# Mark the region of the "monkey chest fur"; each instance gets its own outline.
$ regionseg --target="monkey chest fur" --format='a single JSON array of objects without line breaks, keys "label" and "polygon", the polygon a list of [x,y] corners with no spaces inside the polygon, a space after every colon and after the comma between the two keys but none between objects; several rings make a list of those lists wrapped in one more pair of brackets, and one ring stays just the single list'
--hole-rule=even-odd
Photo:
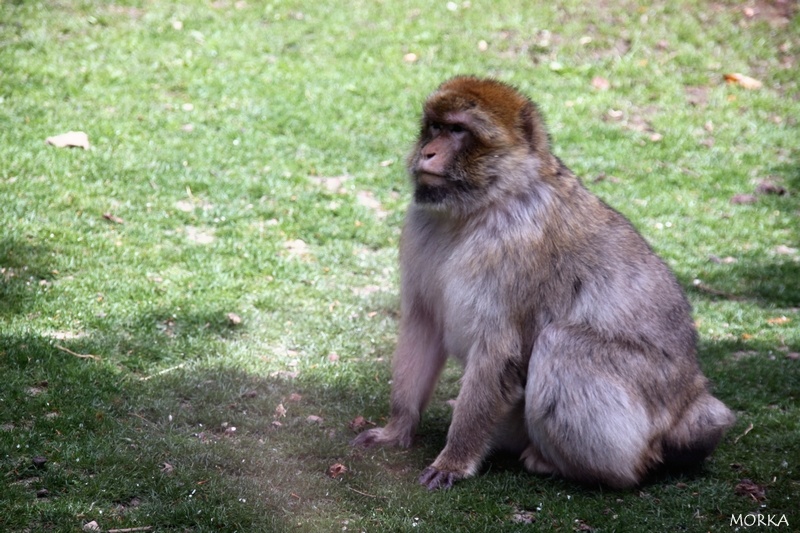
[{"label": "monkey chest fur", "polygon": [[[548,312],[546,305],[536,305],[531,289],[547,281],[538,277],[536,266],[536,252],[530,243],[513,242],[483,233],[453,233],[450,228],[423,224],[424,231],[406,231],[402,245],[402,300],[405,309],[422,308],[426,310],[441,336],[446,352],[463,363],[486,352],[501,351],[507,356],[524,356],[523,350],[529,350],[538,329],[538,324]],[[412,218],[407,224],[419,224]]]}]

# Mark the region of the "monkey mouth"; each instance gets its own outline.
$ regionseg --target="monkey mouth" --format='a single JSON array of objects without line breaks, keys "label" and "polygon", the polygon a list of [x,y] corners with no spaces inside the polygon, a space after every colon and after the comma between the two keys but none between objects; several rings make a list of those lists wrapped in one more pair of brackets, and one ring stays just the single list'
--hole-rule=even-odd
[{"label": "monkey mouth", "polygon": [[447,181],[445,177],[439,174],[435,174],[427,172],[419,172],[416,176],[417,183],[422,186],[429,187],[440,187],[446,185]]}]

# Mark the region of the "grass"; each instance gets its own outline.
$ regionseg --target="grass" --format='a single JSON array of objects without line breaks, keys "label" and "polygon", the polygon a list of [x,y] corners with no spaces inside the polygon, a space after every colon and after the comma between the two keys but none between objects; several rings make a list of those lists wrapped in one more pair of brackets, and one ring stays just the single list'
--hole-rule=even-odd
[{"label": "grass", "polygon": [[[559,531],[730,531],[732,514],[764,513],[800,528],[800,314],[800,142],[800,19],[776,2],[631,1],[535,3],[474,0],[470,3],[375,2],[91,1],[0,2],[0,460],[0,529],[4,531],[77,531],[93,520],[104,530],[151,526],[153,531],[509,531],[531,528]],[[596,193],[628,216],[676,272],[691,298],[701,336],[700,359],[720,398],[737,411],[739,421],[700,473],[659,478],[632,492],[608,492],[529,475],[508,458],[492,457],[480,475],[447,492],[428,494],[415,479],[442,447],[450,417],[446,401],[457,393],[458,368],[448,368],[412,450],[353,450],[349,422],[359,415],[380,424],[388,411],[389,367],[397,323],[397,241],[408,194],[402,161],[414,135],[421,100],[442,80],[457,73],[492,75],[516,85],[537,100],[548,119],[556,152]],[[43,139],[74,129],[89,133],[91,150],[57,149]],[[753,204],[731,204],[734,194],[749,194],[766,178],[787,189],[788,195],[757,194]],[[751,91],[722,81],[732,71],[761,79],[763,88]],[[763,499],[736,493],[745,478],[766,490]],[[334,479],[325,472],[337,462],[348,470]]]}]

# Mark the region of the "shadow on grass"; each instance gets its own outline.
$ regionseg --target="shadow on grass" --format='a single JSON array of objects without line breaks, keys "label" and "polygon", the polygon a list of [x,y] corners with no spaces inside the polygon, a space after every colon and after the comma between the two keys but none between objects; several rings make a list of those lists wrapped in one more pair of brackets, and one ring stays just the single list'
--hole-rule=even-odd
[{"label": "shadow on grass", "polygon": [[[51,339],[34,336],[0,336],[0,367],[4,376],[0,444],[7,452],[0,460],[3,478],[9,482],[0,499],[0,513],[8,530],[72,531],[93,519],[105,529],[152,526],[158,529],[285,531],[340,530],[346,521],[378,528],[385,517],[401,524],[407,513],[423,516],[432,509],[458,524],[480,525],[505,520],[514,508],[534,509],[543,500],[552,508],[569,493],[597,528],[609,510],[632,505],[642,514],[651,506],[640,494],[657,493],[677,507],[697,504],[690,492],[675,494],[676,483],[702,487],[711,504],[750,511],[757,505],[733,495],[733,486],[744,476],[764,482],[784,473],[779,465],[798,451],[797,393],[800,389],[800,370],[782,355],[770,357],[770,347],[756,342],[702,343],[699,355],[719,397],[737,411],[741,420],[726,438],[708,467],[694,473],[667,474],[654,478],[637,493],[600,490],[523,472],[515,458],[492,456],[479,476],[458,486],[455,493],[428,494],[416,484],[417,475],[443,447],[450,418],[445,403],[454,382],[438,393],[420,428],[420,437],[411,450],[356,450],[347,445],[354,435],[348,424],[357,414],[380,424],[388,409],[388,363],[359,362],[352,373],[313,371],[291,380],[243,371],[220,362],[217,366],[189,365],[143,380],[118,363],[129,357],[124,346],[145,344],[151,333],[141,326],[137,338],[114,344],[107,335],[73,340],[67,347],[74,353],[102,353],[103,361],[80,358],[55,347]],[[211,314],[176,319],[194,326],[179,330],[177,341],[198,352],[230,334]],[[770,510],[781,510],[800,496],[797,487],[784,477],[770,486]],[[381,399],[372,402],[362,379],[380,373],[382,384],[372,389]],[[567,503],[547,518],[570,526],[573,519]],[[346,464],[348,471],[336,479],[325,474],[333,464]],[[140,325],[160,321],[164,315],[155,311],[134,322]],[[41,470],[33,465],[35,455],[49,460]],[[756,428],[739,442],[733,442],[751,423]],[[44,488],[49,492],[37,500],[36,493]],[[726,493],[709,497],[709,489]],[[175,350],[166,340],[161,348]]]},{"label": "shadow on grass", "polygon": [[[790,224],[785,229],[785,242],[781,245],[789,249],[775,250],[768,255],[758,255],[751,253],[744,253],[734,264],[709,264],[702,275],[703,286],[696,287],[689,278],[680,280],[688,291],[712,300],[751,300],[760,305],[767,305],[781,307],[800,307],[800,263],[797,250],[800,246],[800,223]],[[800,165],[785,165],[772,170],[771,174],[779,177],[775,183],[785,185],[787,193],[780,195],[760,195],[758,199],[759,205],[765,205],[775,211],[783,212],[789,220],[797,222],[800,217]]]},{"label": "shadow on grass", "polygon": [[39,245],[33,245],[21,239],[12,237],[6,237],[0,241],[0,317],[23,312],[28,309],[38,292],[40,283],[50,281],[53,276],[53,262],[49,250]]}]

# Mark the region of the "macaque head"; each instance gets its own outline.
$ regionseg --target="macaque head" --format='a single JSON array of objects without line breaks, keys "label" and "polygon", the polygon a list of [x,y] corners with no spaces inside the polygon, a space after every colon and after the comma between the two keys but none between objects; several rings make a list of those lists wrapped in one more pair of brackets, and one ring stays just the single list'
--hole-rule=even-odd
[{"label": "macaque head", "polygon": [[526,168],[549,153],[547,136],[540,115],[534,104],[515,89],[496,80],[467,77],[456,77],[442,84],[424,103],[419,139],[409,157],[408,165],[414,186],[414,198],[417,203],[444,209],[470,209],[482,205],[504,192],[519,186],[520,168]]}]

